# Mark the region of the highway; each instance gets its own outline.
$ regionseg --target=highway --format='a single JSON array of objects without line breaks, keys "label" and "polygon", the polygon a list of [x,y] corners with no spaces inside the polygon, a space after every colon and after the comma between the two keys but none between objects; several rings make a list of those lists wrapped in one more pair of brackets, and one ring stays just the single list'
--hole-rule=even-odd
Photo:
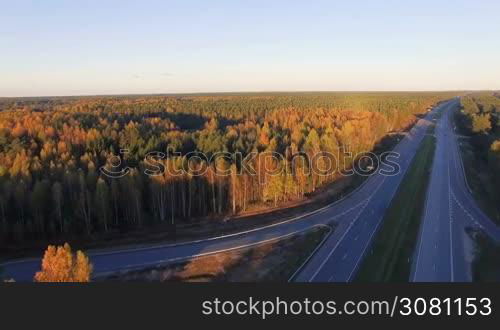
[{"label": "highway", "polygon": [[437,123],[435,132],[436,140],[436,148],[426,200],[426,204],[419,235],[419,239],[415,254],[411,279],[415,282],[466,282],[472,280],[471,270],[466,257],[468,248],[465,228],[470,227],[478,227],[496,241],[500,241],[500,230],[478,207],[470,192],[464,175],[463,166],[452,121],[453,112],[459,108],[459,100],[458,98],[443,109],[442,117]]},{"label": "highway", "polygon": [[428,128],[437,117],[437,113],[444,107],[448,106],[448,102],[442,104],[429,113],[423,118],[419,120],[405,138],[392,150],[400,154],[398,162],[402,169],[394,176],[381,176],[374,179],[370,186],[366,188],[371,191],[370,195],[365,199],[365,203],[355,210],[351,217],[339,224],[340,230],[336,230],[332,236],[313,257],[294,280],[301,282],[348,282],[352,280],[358,269],[363,258],[367,253],[371,253],[370,246],[376,233],[382,222],[386,211],[415,155]]},{"label": "highway", "polygon": [[[348,281],[352,279],[364,255],[369,252],[370,244],[396,191],[432,120],[436,115],[440,108],[448,106],[449,102],[442,104],[418,121],[394,149],[400,156],[398,160],[401,170],[397,175],[387,176],[377,173],[372,175],[354,192],[337,202],[303,216],[279,223],[235,234],[179,244],[160,245],[142,248],[117,250],[110,252],[87,252],[94,267],[94,276],[98,277],[115,272],[140,268],[183,260],[198,256],[245,247],[280,238],[308,229],[315,225],[335,223],[336,229],[295,278],[296,281],[308,282],[313,281]],[[4,276],[20,281],[31,281],[36,271],[40,269],[41,257],[3,263]]]}]

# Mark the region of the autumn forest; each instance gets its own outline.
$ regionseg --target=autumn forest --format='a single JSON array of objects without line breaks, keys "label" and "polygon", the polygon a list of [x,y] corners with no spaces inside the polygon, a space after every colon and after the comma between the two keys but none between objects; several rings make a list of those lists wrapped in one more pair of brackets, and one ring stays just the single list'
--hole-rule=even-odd
[{"label": "autumn forest", "polygon": [[[80,237],[91,239],[94,234],[129,230],[163,223],[178,224],[195,222],[202,218],[238,214],[257,204],[273,206],[286,201],[303,198],[319,187],[337,181],[338,173],[324,176],[303,171],[304,162],[290,162],[290,155],[300,152],[310,155],[323,151],[338,153],[347,148],[355,155],[372,150],[389,134],[406,129],[431,106],[450,97],[450,93],[251,93],[245,94],[171,95],[32,98],[0,98],[0,240],[5,243]],[[258,152],[251,165],[256,169],[256,175],[236,175],[242,164],[237,160],[218,158],[214,162],[187,157],[195,150],[209,156],[222,151],[245,155]],[[166,173],[155,176],[144,175],[148,152],[174,150],[175,155],[158,160],[165,168],[176,169],[188,163],[191,170],[175,177]],[[115,157],[120,156],[121,168],[129,167],[131,172],[119,179],[112,179],[99,171]],[[262,152],[273,151],[286,155],[280,163],[260,157]],[[288,170],[277,176],[269,176],[260,169],[280,166]],[[350,168],[354,159],[344,158],[339,168]],[[200,176],[189,172],[204,166],[208,169]],[[222,169],[231,175],[216,175]]]}]

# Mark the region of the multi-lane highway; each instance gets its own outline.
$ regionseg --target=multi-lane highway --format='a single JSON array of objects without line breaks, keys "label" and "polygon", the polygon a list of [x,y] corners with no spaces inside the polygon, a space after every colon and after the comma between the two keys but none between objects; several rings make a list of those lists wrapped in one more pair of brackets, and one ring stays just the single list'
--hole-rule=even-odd
[{"label": "multi-lane highway", "polygon": [[[336,223],[336,229],[295,278],[298,281],[349,281],[355,273],[364,255],[369,252],[370,244],[397,189],[428,127],[440,109],[435,109],[419,120],[394,149],[399,155],[400,171],[395,175],[387,176],[377,173],[370,176],[362,186],[342,200],[307,215],[272,225],[236,234],[174,245],[162,245],[143,248],[118,250],[111,252],[90,252],[89,256],[94,266],[94,275],[97,276],[118,271],[160,264],[252,245],[280,238],[310,228],[314,225]],[[4,275],[19,281],[30,281],[35,273],[40,267],[40,258],[34,258],[3,263]],[[449,102],[441,104],[438,108],[448,107]]]},{"label": "multi-lane highway", "polygon": [[459,108],[459,99],[456,99],[443,109],[442,117],[438,122],[435,129],[436,147],[431,176],[426,197],[426,204],[421,226],[419,240],[415,254],[413,269],[412,280],[419,282],[462,282],[472,280],[470,265],[467,261],[466,254],[470,253],[465,230],[467,227],[474,226],[482,228],[484,232],[497,241],[500,241],[500,230],[478,207],[469,191],[465,177],[452,121],[453,112]]},{"label": "multi-lane highway", "polygon": [[367,188],[371,192],[363,204],[356,208],[350,218],[339,224],[342,228],[335,233],[341,237],[331,237],[308,263],[296,278],[296,281],[309,282],[347,282],[352,280],[364,256],[371,252],[370,247],[374,237],[383,220],[385,213],[405,174],[428,128],[437,117],[438,112],[448,105],[448,101],[427,114],[423,119],[419,120],[413,128],[394,150],[399,156],[400,171],[396,175],[386,176],[381,176],[373,180],[372,184]]}]

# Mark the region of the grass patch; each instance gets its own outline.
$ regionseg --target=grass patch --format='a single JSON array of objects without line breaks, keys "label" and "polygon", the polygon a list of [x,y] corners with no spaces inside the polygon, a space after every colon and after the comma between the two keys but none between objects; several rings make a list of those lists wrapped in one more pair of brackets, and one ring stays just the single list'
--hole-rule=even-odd
[{"label": "grass patch", "polygon": [[472,264],[472,276],[474,282],[500,282],[500,263],[497,262],[500,260],[500,245],[496,243],[481,231],[474,229],[468,229],[468,234],[471,236],[475,243],[474,258]]},{"label": "grass patch", "polygon": [[98,279],[108,281],[154,281],[167,282],[171,281],[196,282],[286,282],[305,261],[313,251],[332,230],[325,226],[319,226],[312,229],[278,241],[269,242],[248,248],[239,249],[196,258],[178,263],[121,273]]},{"label": "grass patch", "polygon": [[[427,187],[430,175],[435,146],[435,137],[431,135],[426,135],[405,176],[383,220],[382,226],[377,234],[372,247],[372,253],[366,256],[355,279],[358,282],[408,282],[411,270],[411,261],[416,243],[425,202]],[[432,134],[435,126],[431,126],[428,133]]]}]

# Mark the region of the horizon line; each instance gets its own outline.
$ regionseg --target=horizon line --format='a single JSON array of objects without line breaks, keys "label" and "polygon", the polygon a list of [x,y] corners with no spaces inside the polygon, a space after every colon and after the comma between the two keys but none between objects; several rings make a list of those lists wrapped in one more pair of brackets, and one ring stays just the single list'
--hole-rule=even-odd
[{"label": "horizon line", "polygon": [[134,93],[88,94],[71,94],[49,95],[37,95],[15,96],[0,96],[0,99],[36,98],[42,98],[87,97],[113,97],[136,96],[186,96],[203,95],[240,94],[264,94],[283,93],[287,94],[300,93],[435,93],[458,92],[496,92],[500,91],[499,89],[443,89],[441,90],[258,90],[236,91],[224,91],[206,92],[202,91],[198,92],[147,93]]}]

